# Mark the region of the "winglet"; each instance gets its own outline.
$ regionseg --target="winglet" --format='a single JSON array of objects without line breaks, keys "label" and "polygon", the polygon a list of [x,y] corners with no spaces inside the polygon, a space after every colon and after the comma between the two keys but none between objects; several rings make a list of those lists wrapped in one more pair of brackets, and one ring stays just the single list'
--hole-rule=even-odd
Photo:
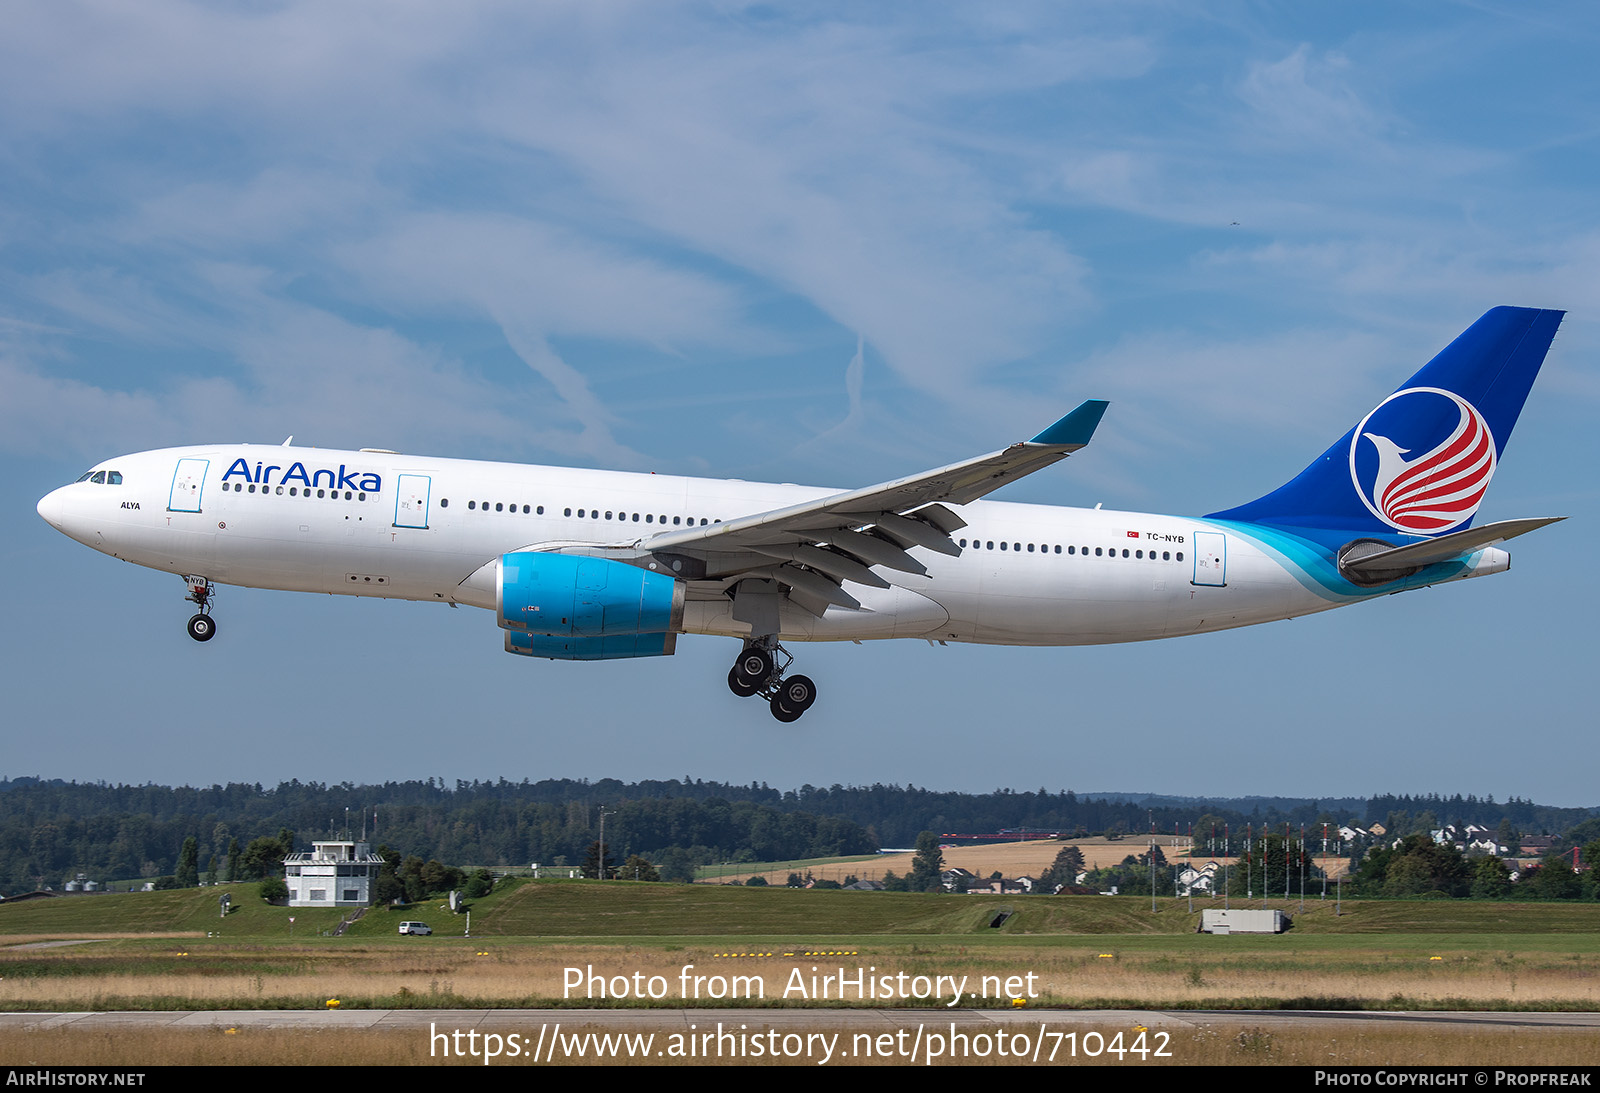
[{"label": "winglet", "polygon": [[1046,445],[1080,448],[1089,443],[1109,404],[1106,400],[1087,400],[1078,407],[1032,438],[1028,443]]}]

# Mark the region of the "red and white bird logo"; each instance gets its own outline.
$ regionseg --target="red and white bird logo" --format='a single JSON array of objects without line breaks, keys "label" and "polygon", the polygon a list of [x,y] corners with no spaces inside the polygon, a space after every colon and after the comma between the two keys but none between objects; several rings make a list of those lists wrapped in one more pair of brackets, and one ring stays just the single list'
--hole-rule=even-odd
[{"label": "red and white bird logo", "polygon": [[[1399,531],[1419,535],[1431,535],[1450,530],[1469,520],[1476,513],[1496,468],[1496,451],[1493,436],[1479,410],[1455,394],[1438,388],[1413,388],[1394,393],[1357,426],[1352,439],[1350,455],[1352,478],[1364,503],[1373,514]],[[1449,399],[1459,410],[1459,421],[1445,439],[1425,454],[1406,459],[1412,452],[1389,437],[1365,430],[1369,421],[1393,401],[1415,395],[1434,395]],[[1377,468],[1369,490],[1363,486],[1357,468],[1357,450],[1365,439],[1377,451]],[[1407,415],[1389,415],[1391,424],[1404,421]]]}]

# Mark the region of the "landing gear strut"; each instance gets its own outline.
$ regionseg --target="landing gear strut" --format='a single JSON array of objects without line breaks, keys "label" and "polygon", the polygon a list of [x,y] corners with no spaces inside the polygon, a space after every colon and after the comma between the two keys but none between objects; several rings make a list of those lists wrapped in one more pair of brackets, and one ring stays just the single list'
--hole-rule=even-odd
[{"label": "landing gear strut", "polygon": [[199,610],[187,623],[187,631],[194,640],[200,642],[208,641],[215,635],[216,625],[209,612],[211,601],[214,595],[214,586],[207,578],[190,576],[185,578],[188,584],[189,594],[185,599],[196,604]]},{"label": "landing gear strut", "polygon": [[739,697],[751,697],[759,694],[768,699],[772,715],[781,722],[789,723],[796,720],[814,703],[816,696],[816,686],[809,677],[797,674],[786,678],[784,674],[793,662],[793,657],[771,636],[758,639],[745,647],[728,675],[728,684],[731,691]]}]

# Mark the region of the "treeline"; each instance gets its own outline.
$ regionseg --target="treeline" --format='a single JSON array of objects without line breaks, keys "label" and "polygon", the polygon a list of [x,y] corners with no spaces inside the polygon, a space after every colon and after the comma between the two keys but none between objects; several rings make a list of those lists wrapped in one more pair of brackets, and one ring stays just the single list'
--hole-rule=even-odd
[{"label": "treeline", "polygon": [[1151,830],[1198,834],[1230,824],[1234,832],[1364,820],[1372,813],[1495,825],[1510,814],[1521,831],[1559,831],[1600,814],[1596,809],[1550,809],[1517,800],[1496,806],[1491,799],[1389,796],[1328,802],[1267,799],[1081,798],[1069,789],[971,794],[890,785],[775,788],[681,779],[627,783],[618,780],[456,781],[434,779],[367,785],[284,782],[274,787],[239,783],[206,787],[133,786],[20,778],[0,780],[0,892],[26,890],[40,880],[55,886],[77,872],[105,880],[174,875],[185,839],[195,838],[201,877],[224,873],[229,846],[297,831],[297,849],[348,826],[405,854],[459,865],[578,864],[599,834],[601,806],[605,807],[606,843],[624,858],[638,853],[676,866],[713,861],[763,861],[867,853],[882,847],[911,847],[921,832],[997,835],[1022,831],[1137,835]]},{"label": "treeline", "polygon": [[1594,808],[1566,808],[1539,805],[1516,797],[1497,803],[1491,795],[1482,799],[1472,795],[1445,797],[1435,794],[1419,796],[1384,794],[1368,798],[1365,804],[1363,826],[1381,822],[1392,829],[1391,818],[1416,818],[1433,826],[1474,824],[1494,830],[1504,822],[1522,833],[1561,833],[1598,814]]},{"label": "treeline", "polygon": [[[1398,842],[1371,848],[1350,878],[1348,890],[1357,895],[1378,898],[1452,898],[1542,900],[1595,900],[1600,897],[1600,870],[1592,869],[1575,872],[1568,858],[1558,851],[1547,855],[1538,863],[1521,870],[1514,882],[1511,868],[1497,856],[1465,855],[1452,846],[1440,845],[1425,835],[1415,833]],[[1593,825],[1593,820],[1568,832],[1568,840],[1579,847],[1583,860],[1591,863],[1600,852],[1600,838],[1578,844],[1579,832]]]},{"label": "treeline", "polygon": [[446,863],[578,865],[598,836],[603,804],[607,847],[626,857],[636,853],[674,862],[682,874],[696,864],[717,860],[767,860],[874,853],[878,842],[865,827],[841,816],[822,816],[781,805],[781,796],[759,788],[719,787],[739,795],[771,796],[778,804],[725,799],[701,782],[684,795],[659,795],[671,785],[625,785],[620,782],[460,783],[452,790],[435,781],[366,786],[284,783],[274,789],[238,784],[205,789],[65,783],[18,779],[0,782],[0,892],[30,890],[39,882],[56,885],[79,872],[96,881],[174,875],[186,841],[195,840],[194,870],[203,878],[229,876],[229,858],[285,832],[299,832],[294,850],[309,849],[310,842],[349,827],[399,851]]}]

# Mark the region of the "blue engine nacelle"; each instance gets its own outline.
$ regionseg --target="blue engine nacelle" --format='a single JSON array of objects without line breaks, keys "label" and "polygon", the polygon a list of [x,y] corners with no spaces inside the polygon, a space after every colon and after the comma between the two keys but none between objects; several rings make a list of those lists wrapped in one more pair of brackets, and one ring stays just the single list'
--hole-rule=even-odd
[{"label": "blue engine nacelle", "polygon": [[506,630],[505,650],[521,655],[570,660],[591,660],[671,655],[683,620],[685,584],[667,575],[600,558],[535,552],[514,552],[501,556],[496,609],[499,625]]}]

